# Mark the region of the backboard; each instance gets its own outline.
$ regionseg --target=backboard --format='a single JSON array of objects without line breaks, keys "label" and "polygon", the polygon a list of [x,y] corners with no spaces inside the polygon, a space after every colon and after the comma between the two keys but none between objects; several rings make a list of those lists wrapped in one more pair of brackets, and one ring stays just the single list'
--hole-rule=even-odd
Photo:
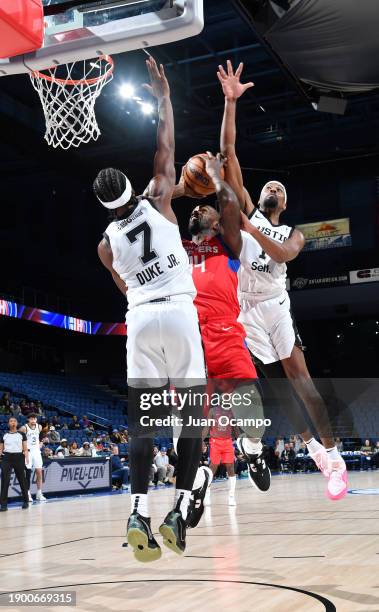
[{"label": "backboard", "polygon": [[43,0],[45,23],[44,43],[42,48],[28,54],[0,60],[0,76],[45,69],[50,67],[104,55],[110,55],[141,48],[146,48],[179,40],[199,34],[203,28],[203,0]]}]

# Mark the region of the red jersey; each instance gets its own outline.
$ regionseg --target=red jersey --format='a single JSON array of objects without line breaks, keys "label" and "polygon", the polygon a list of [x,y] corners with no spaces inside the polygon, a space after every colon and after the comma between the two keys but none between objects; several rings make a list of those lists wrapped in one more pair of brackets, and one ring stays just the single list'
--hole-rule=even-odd
[{"label": "red jersey", "polygon": [[212,409],[211,413],[211,418],[208,414],[209,419],[215,419],[215,424],[210,426],[210,437],[222,439],[231,439],[232,435],[232,429],[229,423],[230,418],[232,418],[233,414],[230,410],[228,411],[223,410],[220,406]]},{"label": "red jersey", "polygon": [[214,237],[199,244],[183,239],[183,245],[187,252],[192,268],[192,274],[197,293],[194,303],[197,309],[200,320],[204,316],[210,319],[217,317],[232,318],[238,319],[240,308],[237,295],[238,280],[237,275],[240,264],[240,260],[233,255],[220,235]]}]

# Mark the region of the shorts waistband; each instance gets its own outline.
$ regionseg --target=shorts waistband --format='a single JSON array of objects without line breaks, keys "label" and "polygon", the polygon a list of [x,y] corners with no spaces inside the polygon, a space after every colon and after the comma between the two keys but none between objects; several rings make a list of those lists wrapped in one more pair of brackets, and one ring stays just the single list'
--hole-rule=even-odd
[{"label": "shorts waistband", "polygon": [[228,315],[222,316],[204,315],[200,315],[200,313],[198,317],[199,319],[199,323],[202,324],[210,323],[215,322],[224,322],[228,324],[231,323],[237,323],[237,316],[230,317],[232,316]]}]

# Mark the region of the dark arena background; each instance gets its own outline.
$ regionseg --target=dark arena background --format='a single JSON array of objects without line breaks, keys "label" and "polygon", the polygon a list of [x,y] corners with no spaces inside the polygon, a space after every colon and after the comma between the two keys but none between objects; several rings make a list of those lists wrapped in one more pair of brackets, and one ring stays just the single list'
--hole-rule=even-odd
[{"label": "dark arena background", "polygon": [[[29,413],[36,411],[43,430],[45,504],[36,500],[22,514],[18,479],[11,477],[8,512],[0,515],[2,547],[0,553],[1,605],[21,610],[22,599],[10,600],[10,594],[76,592],[76,610],[162,611],[204,609],[264,612],[316,611],[366,612],[379,610],[378,578],[379,460],[379,131],[378,4],[367,0],[334,2],[330,13],[324,1],[204,0],[204,27],[199,35],[149,47],[149,52],[163,65],[170,85],[175,118],[175,160],[177,180],[186,161],[198,152],[217,152],[225,99],[216,75],[219,64],[244,62],[242,82],[254,82],[238,102],[236,147],[246,187],[256,203],[265,182],[279,179],[286,187],[289,201],[281,222],[293,227],[308,224],[306,247],[288,266],[287,287],[303,344],[308,368],[318,387],[352,389],[344,398],[344,418],[334,415],[335,432],[348,467],[349,485],[346,497],[336,504],[325,497],[323,477],[301,451],[295,431],[266,430],[265,455],[273,476],[270,492],[262,496],[250,486],[246,467],[236,449],[237,507],[228,507],[227,474],[221,465],[212,484],[212,501],[197,528],[187,532],[187,549],[182,559],[167,550],[157,564],[137,564],[126,542],[126,524],[129,514],[128,397],[124,322],[127,303],[98,259],[97,246],[108,223],[108,213],[94,196],[92,184],[101,168],[116,167],[128,175],[137,194],[142,194],[152,176],[159,113],[126,93],[125,84],[135,87],[135,96],[149,99],[141,84],[148,82],[144,54],[140,48],[114,54],[115,74],[96,102],[96,116],[101,132],[100,139],[69,150],[53,149],[44,141],[45,121],[40,101],[27,74],[10,74],[0,79],[0,173],[1,195],[0,248],[0,429],[5,434],[12,413],[23,426]],[[155,471],[150,485],[154,532],[163,511],[171,509],[174,478],[164,479]],[[188,238],[189,214],[197,203],[216,203],[215,194],[204,200],[178,198],[173,204],[183,238]],[[89,458],[59,453],[62,439],[90,449]],[[158,451],[167,447],[170,461],[174,455],[171,429],[154,439]],[[292,443],[293,459],[281,454]],[[36,476],[33,470],[31,494],[36,496]],[[307,17],[315,22],[315,30],[308,33]],[[165,2],[151,2],[152,10],[159,10]],[[344,36],[350,27],[358,37]],[[59,436],[51,436],[51,424]]]}]

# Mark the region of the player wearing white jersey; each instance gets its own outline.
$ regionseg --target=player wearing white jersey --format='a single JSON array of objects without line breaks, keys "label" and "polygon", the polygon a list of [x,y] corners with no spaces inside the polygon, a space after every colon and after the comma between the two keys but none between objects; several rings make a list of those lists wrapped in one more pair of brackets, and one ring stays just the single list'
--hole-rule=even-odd
[{"label": "player wearing white jersey", "polygon": [[47,501],[42,492],[43,474],[43,461],[40,446],[40,440],[39,438],[42,427],[38,423],[36,414],[32,413],[27,416],[27,423],[19,428],[20,431],[26,434],[27,440],[27,447],[29,452],[28,456],[29,460],[25,467],[26,469],[26,477],[28,488],[29,501],[32,502],[33,500],[30,489],[31,487],[31,479],[32,469],[35,468],[37,489],[36,501]]},{"label": "player wearing white jersey", "polygon": [[[110,223],[98,248],[99,257],[130,304],[127,319],[127,362],[129,391],[128,428],[131,435],[129,450],[131,489],[131,514],[127,528],[129,545],[133,548],[136,559],[144,562],[156,560],[161,556],[161,550],[151,531],[147,494],[153,447],[154,418],[170,415],[170,408],[162,400],[170,383],[186,389],[192,385],[200,392],[205,381],[204,359],[196,309],[192,302],[196,294],[192,278],[188,257],[182,245],[176,217],[171,207],[171,200],[175,182],[174,149],[174,122],[169,87],[162,65],[159,69],[151,56],[146,62],[152,84],[146,87],[158,101],[159,119],[157,135],[157,150],[154,161],[154,176],[143,196],[136,197],[130,182],[122,172],[110,168],[100,171],[94,183],[95,195],[105,207],[114,211],[114,220]],[[200,427],[197,431],[187,427],[180,436],[177,444],[178,460],[174,509],[167,515],[159,529],[165,545],[180,554],[185,548],[187,510],[202,447]],[[182,412],[196,422],[202,415],[201,399],[191,402],[185,401]],[[146,413],[146,404],[153,395],[155,401],[148,404]]]},{"label": "player wearing white jersey", "polygon": [[[243,215],[242,228],[257,240],[262,250],[260,254],[252,253],[247,265],[242,265],[239,280],[241,307],[240,322],[244,325],[250,349],[258,366],[266,377],[274,378],[287,377],[304,404],[320,436],[323,445],[313,439],[294,394],[287,398],[286,408],[293,423],[306,442],[310,454],[323,474],[328,478],[327,496],[334,500],[344,497],[347,491],[347,475],[346,466],[335,444],[326,407],[311,378],[304,357],[303,348],[291,314],[289,297],[285,288],[286,272],[286,263],[296,258],[304,245],[304,238],[300,231],[288,227],[280,222],[280,216],[287,208],[287,193],[284,185],[276,180],[266,183],[262,190],[257,208],[253,205],[249,195],[244,188],[241,168],[235,152],[236,128],[236,106],[238,98],[254,83],[241,84],[240,77],[243,67],[242,62],[234,73],[231,62],[227,61],[227,72],[220,65],[218,75],[225,98],[225,107],[221,133],[220,151],[227,157],[226,179],[238,197],[241,208],[250,217],[250,221]],[[243,258],[249,257],[246,251]]]}]

